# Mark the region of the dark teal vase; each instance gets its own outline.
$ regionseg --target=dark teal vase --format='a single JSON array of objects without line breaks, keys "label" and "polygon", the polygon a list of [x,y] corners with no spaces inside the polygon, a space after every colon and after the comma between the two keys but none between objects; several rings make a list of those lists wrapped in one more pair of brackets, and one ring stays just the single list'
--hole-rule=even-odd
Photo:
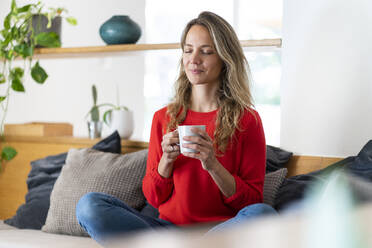
[{"label": "dark teal vase", "polygon": [[104,42],[109,45],[114,44],[133,44],[137,42],[141,35],[141,29],[139,25],[132,20],[131,20],[129,16],[123,15],[115,15],[108,20],[104,23],[102,25],[99,30],[100,35]]}]

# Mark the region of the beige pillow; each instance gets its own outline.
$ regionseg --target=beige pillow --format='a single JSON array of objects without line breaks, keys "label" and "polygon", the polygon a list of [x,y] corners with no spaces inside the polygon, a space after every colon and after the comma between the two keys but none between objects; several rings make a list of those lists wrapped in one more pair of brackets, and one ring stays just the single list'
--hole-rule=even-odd
[{"label": "beige pillow", "polygon": [[83,195],[89,192],[100,192],[109,194],[115,196],[134,208],[141,208],[145,203],[145,198],[142,192],[142,182],[145,172],[147,157],[147,149],[137,152],[124,155],[101,152],[90,148],[85,149],[71,149],[68,153],[66,163],[63,167],[61,173],[56,182],[52,191],[50,201],[50,206],[45,224],[41,230],[45,232],[82,236],[89,236],[81,227],[76,219],[75,208],[78,201]]}]

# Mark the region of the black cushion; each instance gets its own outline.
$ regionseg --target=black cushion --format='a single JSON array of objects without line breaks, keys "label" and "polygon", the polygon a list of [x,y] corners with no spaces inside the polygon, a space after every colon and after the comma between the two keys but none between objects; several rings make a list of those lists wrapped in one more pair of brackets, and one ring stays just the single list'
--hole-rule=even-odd
[{"label": "black cushion", "polygon": [[355,177],[366,181],[367,182],[372,182],[372,140],[370,140],[360,151],[357,156],[351,156],[344,159],[323,169],[306,174],[295,176],[285,179],[276,197],[274,206],[278,211],[282,211],[297,201],[302,200],[307,190],[314,185],[315,181],[318,184],[324,184],[326,181],[330,173],[337,170],[341,170],[348,175],[352,176],[354,181],[351,181],[350,187],[354,194],[356,202],[361,202],[372,201],[372,195],[367,192],[362,192],[359,185],[363,182],[355,182]]},{"label": "black cushion", "polygon": [[354,175],[358,176],[368,181],[372,182],[372,140],[370,140],[362,149],[355,158],[353,162],[346,165],[346,169]]},{"label": "black cushion", "polygon": [[320,184],[324,183],[327,179],[329,175],[333,172],[337,170],[344,170],[345,165],[353,161],[355,157],[349,157],[320,170],[319,170],[306,174],[297,175],[292,177],[286,178],[279,189],[275,200],[274,207],[277,211],[281,211],[285,209],[294,203],[298,201],[303,199],[306,191],[310,189],[314,184],[314,182],[318,182]]},{"label": "black cushion", "polygon": [[[50,203],[50,196],[55,182],[59,175],[67,157],[67,153],[62,153],[57,155],[51,156],[31,162],[32,167],[27,180],[28,192],[25,197],[25,204],[22,204],[18,209],[15,216],[4,221],[5,223],[18,228],[27,229],[40,229],[45,223]],[[115,131],[114,133],[97,143],[92,148],[100,151],[121,154],[121,142],[119,134]]]},{"label": "black cushion", "polygon": [[276,147],[268,145],[266,147],[266,173],[273,172],[280,169],[285,167],[288,161],[289,161],[293,154],[292,152],[289,152],[277,147]]}]

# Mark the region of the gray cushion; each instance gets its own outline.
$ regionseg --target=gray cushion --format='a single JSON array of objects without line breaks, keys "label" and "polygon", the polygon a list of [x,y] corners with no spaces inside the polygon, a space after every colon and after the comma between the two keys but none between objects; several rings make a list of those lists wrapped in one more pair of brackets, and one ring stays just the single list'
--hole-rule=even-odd
[{"label": "gray cushion", "polygon": [[[54,185],[59,175],[67,157],[67,153],[61,153],[63,154],[53,155],[37,160],[31,162],[31,170],[28,176],[27,181],[28,191],[25,197],[25,203],[18,208],[16,214],[11,218],[4,221],[5,223],[21,229],[40,229],[45,223],[50,203],[50,196]],[[121,154],[121,140],[117,130],[109,136],[95,144],[92,148],[100,151]]]},{"label": "gray cushion", "polygon": [[283,168],[276,171],[268,173],[265,176],[263,194],[263,202],[272,206],[274,205],[275,198],[279,189],[283,182],[287,173],[287,168]]},{"label": "gray cushion", "polygon": [[58,178],[51,193],[50,206],[45,224],[42,228],[42,231],[61,234],[66,234],[80,236],[88,236],[86,232],[81,228],[76,219],[75,208],[78,201],[83,195],[89,192],[100,192],[109,194],[118,198],[133,208],[139,209],[145,205],[145,198],[142,192],[142,182],[145,172],[147,157],[147,149],[137,152],[124,155],[105,153],[88,148],[79,150],[75,149],[71,149],[68,153],[66,161],[66,165],[62,168],[61,174]]}]

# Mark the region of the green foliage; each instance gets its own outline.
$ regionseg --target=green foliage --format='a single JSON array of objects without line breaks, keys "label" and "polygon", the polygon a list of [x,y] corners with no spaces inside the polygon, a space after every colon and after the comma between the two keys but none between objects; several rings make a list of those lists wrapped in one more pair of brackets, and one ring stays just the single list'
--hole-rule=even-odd
[{"label": "green foliage", "polygon": [[40,66],[38,61],[32,68],[31,71],[31,75],[34,80],[38,83],[43,84],[47,78],[48,76],[44,69],[41,67]]},{"label": "green foliage", "polygon": [[92,89],[93,103],[95,106],[97,103],[97,91],[95,85],[92,85]]},{"label": "green foliage", "polygon": [[109,117],[111,114],[113,110],[124,110],[128,111],[129,109],[125,106],[119,106],[111,104],[110,103],[111,107],[111,108],[105,111],[104,115],[103,116],[103,120],[108,126],[109,124]]},{"label": "green foliage", "polygon": [[92,90],[93,106],[89,112],[91,116],[91,121],[98,122],[100,120],[99,107],[97,105],[97,98],[98,98],[97,94],[97,90],[95,85],[92,85]]},{"label": "green foliage", "polygon": [[[58,16],[62,16],[61,17],[68,13],[68,10],[64,8],[49,8],[49,10],[47,14],[48,22],[47,28],[50,28],[51,26],[52,19]],[[75,26],[76,24],[77,26],[77,21],[74,17],[70,16],[66,16],[65,18],[68,23]]]},{"label": "green foliage", "polygon": [[67,16],[66,21],[72,25],[77,25],[77,20],[75,18],[71,17],[68,17]]},{"label": "green foliage", "polygon": [[14,158],[17,154],[17,151],[13,148],[9,146],[2,148],[1,156],[1,160],[4,160],[9,161]]},{"label": "green foliage", "polygon": [[48,47],[51,48],[56,47],[60,47],[61,45],[60,39],[58,35],[54,32],[43,32],[36,35],[35,39],[36,43],[44,47]]},{"label": "green foliage", "polygon": [[97,104],[97,90],[95,85],[92,85],[92,89],[93,105],[92,107],[87,114],[88,117],[89,113],[91,117],[91,121],[97,122],[100,121],[100,114],[99,109],[103,107],[109,108],[104,112],[103,116],[103,120],[107,125],[109,116],[113,110],[127,110],[128,112],[128,108],[126,106],[122,106],[116,105],[109,103]]},{"label": "green foliage", "polygon": [[[44,5],[40,2],[26,5],[18,7],[15,0],[12,0],[9,13],[6,16],[3,23],[3,29],[0,30],[0,84],[4,84],[5,94],[0,95],[0,104],[2,109],[0,127],[0,136],[3,137],[3,130],[11,92],[25,92],[24,80],[25,72],[30,73],[32,78],[36,83],[43,84],[49,76],[38,61],[33,61],[34,50],[37,45],[48,47],[61,47],[60,37],[55,32],[38,33],[33,29],[32,20],[34,15],[44,15],[48,18],[49,26],[53,18],[67,12],[67,10],[62,8],[51,8],[47,11],[44,11]],[[12,147],[2,147],[0,162],[11,160],[17,153]],[[13,66],[13,61],[18,58],[22,58],[25,62],[23,68]],[[70,24],[76,25],[76,20],[72,17],[65,17]],[[4,139],[2,138],[0,142],[4,142]]]}]

